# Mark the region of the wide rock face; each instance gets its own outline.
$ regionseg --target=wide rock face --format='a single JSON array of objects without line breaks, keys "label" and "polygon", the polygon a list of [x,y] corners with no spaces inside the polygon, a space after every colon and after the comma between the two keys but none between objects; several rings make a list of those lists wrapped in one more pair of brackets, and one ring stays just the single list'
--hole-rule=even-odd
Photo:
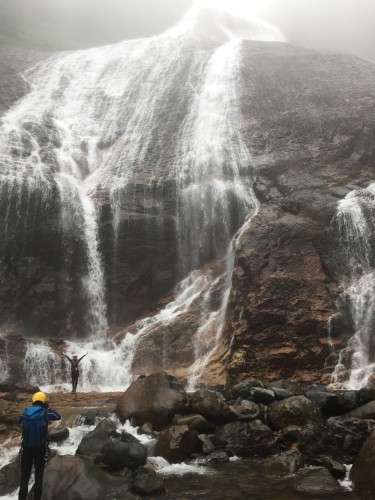
[{"label": "wide rock face", "polygon": [[375,433],[372,433],[363,446],[351,470],[350,477],[355,486],[354,492],[363,500],[372,500],[374,496],[375,486],[375,477],[373,473],[375,462]]},{"label": "wide rock face", "polygon": [[153,426],[154,430],[159,431],[163,430],[171,421],[175,414],[187,414],[190,404],[189,399],[180,383],[175,377],[168,375],[164,372],[159,372],[146,377],[139,379],[132,384],[123,395],[119,401],[117,407],[117,412],[121,421],[124,422],[128,419],[135,417],[141,425],[150,422]]},{"label": "wide rock face", "polygon": [[[243,41],[239,57],[238,102],[241,109],[233,125],[250,152],[256,172],[254,191],[260,204],[257,215],[243,232],[238,242],[227,318],[215,361],[206,369],[216,373],[213,381],[231,386],[252,376],[267,380],[292,377],[305,383],[327,382],[336,362],[328,344],[327,323],[331,316],[331,337],[335,352],[344,347],[353,330],[352,322],[344,310],[337,313],[335,304],[343,291],[338,284],[347,271],[330,228],[330,222],[340,199],[357,187],[365,187],[375,179],[374,154],[375,114],[375,65],[347,55],[331,54],[294,47],[288,44]],[[99,246],[107,291],[108,319],[110,326],[127,325],[145,314],[194,267],[182,271],[177,238],[176,217],[178,210],[176,180],[173,175],[180,152],[180,126],[188,116],[193,97],[185,86],[189,69],[202,49],[217,49],[217,41],[200,41],[181,53],[178,72],[171,80],[171,87],[158,113],[158,126],[143,157],[136,155],[134,176],[123,182],[114,205],[109,192],[99,186],[91,194],[98,211]],[[1,264],[0,325],[20,325],[20,331],[34,336],[87,333],[85,317],[88,301],[81,281],[87,270],[85,243],[78,232],[62,230],[61,196],[53,177],[56,171],[50,151],[61,147],[54,138],[45,146],[43,133],[35,132],[45,165],[50,165],[51,195],[46,203],[40,195],[23,192],[17,204],[17,194],[3,196],[0,205],[0,228],[13,227],[12,238],[0,242]],[[184,372],[194,361],[192,338],[199,330],[199,315],[193,310],[171,325],[141,339],[134,357],[134,369],[141,374],[143,367],[178,371],[182,360]],[[15,76],[18,56],[8,53],[5,75],[0,81],[3,111],[24,95],[28,88],[17,89],[21,80]],[[110,138],[102,138],[95,151],[98,156],[105,155],[114,146],[119,158],[127,152],[133,135],[120,126]],[[222,240],[217,251],[208,251],[199,261],[199,268],[226,253]],[[87,173],[87,152],[83,143],[78,161],[84,177]],[[240,218],[234,208],[230,230],[231,236],[238,230]],[[13,87],[13,78],[17,78],[15,95],[8,99],[8,88]],[[5,217],[11,197],[13,206],[9,220]],[[97,112],[104,113],[107,102],[104,97]],[[58,89],[63,95],[65,82]],[[24,124],[32,131],[35,124]],[[173,346],[164,357],[166,346]]]},{"label": "wide rock face", "polygon": [[[346,55],[320,53],[280,44],[269,44],[266,49],[261,43],[244,42],[242,75],[244,80],[242,108],[244,119],[241,129],[251,150],[258,177],[253,189],[262,204],[257,215],[242,236],[237,249],[226,336],[234,339],[228,367],[228,380],[232,384],[250,376],[266,379],[289,378],[306,383],[327,382],[337,360],[336,356],[329,357],[322,377],[324,362],[329,356],[327,325],[329,316],[335,311],[334,303],[343,291],[338,284],[346,269],[337,243],[329,228],[339,200],[356,187],[365,187],[375,179],[374,148],[375,122],[374,65]],[[331,320],[331,336],[334,349],[339,351],[353,332],[351,319],[343,307]],[[353,78],[349,78],[353,65],[359,73]]]}]

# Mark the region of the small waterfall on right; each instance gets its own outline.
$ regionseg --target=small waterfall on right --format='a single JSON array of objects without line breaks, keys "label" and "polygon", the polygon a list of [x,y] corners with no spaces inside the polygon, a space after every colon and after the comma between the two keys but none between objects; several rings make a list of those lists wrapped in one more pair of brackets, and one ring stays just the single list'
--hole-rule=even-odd
[{"label": "small waterfall on right", "polygon": [[[351,192],[339,203],[339,207],[331,225],[339,232],[340,246],[343,250],[347,266],[350,270],[345,287],[355,332],[346,349],[340,353],[339,360],[331,379],[332,383],[342,383],[346,388],[357,389],[367,384],[370,375],[375,372],[375,276],[374,261],[375,251],[373,235],[375,224],[375,184],[371,184],[368,188]],[[342,382],[340,375],[345,369],[349,369],[349,380]],[[343,352],[348,352],[349,366],[343,366]]]}]

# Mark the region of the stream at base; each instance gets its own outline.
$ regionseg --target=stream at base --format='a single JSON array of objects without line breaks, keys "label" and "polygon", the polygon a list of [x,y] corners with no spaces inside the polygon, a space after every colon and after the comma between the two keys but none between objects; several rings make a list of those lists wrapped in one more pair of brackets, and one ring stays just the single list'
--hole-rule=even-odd
[{"label": "stream at base", "polygon": [[[152,456],[157,440],[145,435],[138,435],[137,430],[127,422],[121,425],[116,416],[110,418],[117,423],[118,432],[125,431],[135,436],[148,450],[148,463],[154,465],[157,473],[163,476],[168,496],[162,495],[163,499],[190,500],[225,500],[245,499],[270,500],[305,500],[306,498],[340,500],[356,500],[351,490],[353,486],[347,478],[341,482],[342,489],[329,487],[323,483],[320,474],[323,469],[315,467],[305,467],[294,475],[274,476],[259,472],[260,459],[253,459],[233,457],[230,462],[219,464],[208,463],[203,459],[192,460],[188,463],[170,464],[163,458]],[[100,419],[93,425],[87,425],[70,428],[70,437],[61,443],[52,443],[51,448],[56,450],[60,455],[74,455],[81,439],[95,428]],[[14,460],[18,449],[13,449],[9,453],[0,455],[0,468]],[[18,490],[9,495],[1,496],[1,500],[18,500]],[[113,500],[122,498],[114,495]],[[31,478],[30,487],[34,483]]]}]

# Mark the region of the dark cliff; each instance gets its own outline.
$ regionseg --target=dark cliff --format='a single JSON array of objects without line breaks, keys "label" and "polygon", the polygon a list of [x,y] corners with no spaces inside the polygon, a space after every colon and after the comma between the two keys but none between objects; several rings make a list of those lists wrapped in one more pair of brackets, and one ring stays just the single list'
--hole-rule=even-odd
[{"label": "dark cliff", "polygon": [[[221,345],[205,371],[204,380],[210,385],[227,382],[231,384],[251,375],[267,380],[292,376],[303,382],[328,381],[336,360],[328,343],[327,321],[333,315],[331,326],[332,341],[336,352],[345,347],[354,329],[344,308],[338,308],[346,269],[330,227],[339,200],[352,190],[369,185],[375,178],[375,65],[351,56],[313,51],[281,43],[242,41],[239,98],[242,116],[234,125],[249,149],[256,174],[254,191],[260,203],[259,211],[243,233],[236,248],[233,280]],[[172,179],[162,184],[150,181],[153,158],[151,154],[148,165],[143,165],[137,178],[123,187],[118,217],[121,222],[115,235],[109,192],[97,190],[92,196],[100,207],[99,241],[106,284],[110,327],[122,328],[149,312],[166,293],[173,290],[181,278],[177,256],[175,184]],[[67,336],[66,317],[84,336],[85,298],[79,284],[86,265],[80,235],[72,232],[62,238],[58,191],[47,204],[39,198],[21,198],[24,212],[35,214],[12,233],[13,243],[4,250],[3,277],[0,292],[0,323],[17,326],[23,334],[35,336]],[[139,343],[134,364],[137,371],[168,368],[185,371],[194,359],[191,339],[199,327],[200,304],[195,302],[188,316],[171,329],[168,359],[161,362],[165,329]],[[46,56],[10,49],[0,53],[4,66],[0,78],[0,102],[4,111],[27,91],[27,86],[17,74]],[[169,113],[160,113],[159,122],[169,132],[162,140],[173,145],[174,131],[186,117],[189,97],[184,94],[182,100],[171,92]],[[3,196],[0,215],[4,235],[7,199]],[[167,172],[176,151],[172,146],[162,167]],[[151,143],[156,149],[160,136]],[[211,254],[202,267],[213,259]],[[179,78],[186,76],[182,68]],[[233,223],[234,232],[240,225]],[[116,239],[116,254],[112,243]]]}]

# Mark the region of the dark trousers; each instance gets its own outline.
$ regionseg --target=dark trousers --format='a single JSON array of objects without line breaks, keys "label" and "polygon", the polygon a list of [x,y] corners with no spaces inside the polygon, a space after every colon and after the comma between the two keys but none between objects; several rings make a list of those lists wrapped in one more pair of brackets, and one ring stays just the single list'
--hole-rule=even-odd
[{"label": "dark trousers", "polygon": [[22,456],[22,463],[21,461],[22,468],[21,472],[22,472],[19,494],[19,500],[26,500],[28,493],[28,485],[30,478],[33,462],[35,467],[34,500],[40,500],[42,495],[43,476],[45,465],[44,459],[46,450],[45,446],[36,446],[28,448],[24,448]]},{"label": "dark trousers", "polygon": [[77,371],[73,372],[72,373],[72,390],[75,391],[76,391],[77,386],[78,382],[79,372]]}]

